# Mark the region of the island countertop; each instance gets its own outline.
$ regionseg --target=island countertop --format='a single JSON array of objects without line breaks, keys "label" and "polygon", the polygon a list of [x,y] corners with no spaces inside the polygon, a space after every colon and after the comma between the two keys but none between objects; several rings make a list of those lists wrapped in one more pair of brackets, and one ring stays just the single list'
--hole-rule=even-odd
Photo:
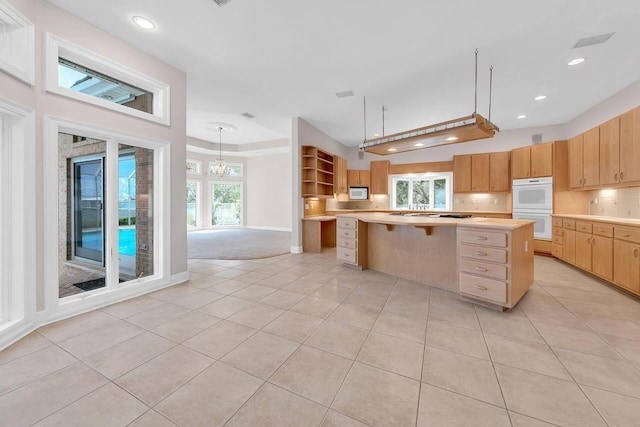
[{"label": "island countertop", "polygon": [[352,213],[339,214],[336,217],[354,218],[364,222],[391,225],[405,225],[422,227],[433,226],[449,226],[453,227],[462,226],[476,226],[486,228],[492,228],[508,230],[513,230],[531,224],[535,223],[535,221],[525,220],[518,220],[494,218],[470,217],[467,218],[433,217],[428,214],[415,214],[393,215],[389,213],[377,212],[356,212]]}]

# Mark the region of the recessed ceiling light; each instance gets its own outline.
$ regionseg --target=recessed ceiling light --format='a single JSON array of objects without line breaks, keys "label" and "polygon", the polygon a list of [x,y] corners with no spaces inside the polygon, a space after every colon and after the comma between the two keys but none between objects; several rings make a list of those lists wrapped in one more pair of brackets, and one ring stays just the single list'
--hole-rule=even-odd
[{"label": "recessed ceiling light", "polygon": [[132,16],[132,21],[141,28],[147,30],[153,30],[157,27],[156,26],[152,21],[147,18],[140,16],[134,16],[133,18]]},{"label": "recessed ceiling light", "polygon": [[425,145],[422,143],[417,143],[413,145],[416,147],[421,147]]},{"label": "recessed ceiling light", "polygon": [[523,114],[516,117],[518,119],[525,119],[527,116]]},{"label": "recessed ceiling light", "polygon": [[576,58],[568,62],[568,65],[571,66],[580,64],[585,61],[586,58],[582,57],[578,57],[580,58]]},{"label": "recessed ceiling light", "polygon": [[397,148],[390,148],[386,151],[393,152],[397,151]]},{"label": "recessed ceiling light", "polygon": [[453,137],[449,137],[444,140],[448,141],[455,141],[459,139],[458,137],[452,136]]},{"label": "recessed ceiling light", "polygon": [[545,95],[539,95],[534,98],[535,101],[540,101],[545,99],[548,97]]},{"label": "recessed ceiling light", "polygon": [[217,122],[207,122],[209,123],[205,123],[205,128],[211,131],[218,132],[219,132],[219,128],[221,128],[226,132],[232,132],[237,131],[237,127],[233,125],[227,123]]}]

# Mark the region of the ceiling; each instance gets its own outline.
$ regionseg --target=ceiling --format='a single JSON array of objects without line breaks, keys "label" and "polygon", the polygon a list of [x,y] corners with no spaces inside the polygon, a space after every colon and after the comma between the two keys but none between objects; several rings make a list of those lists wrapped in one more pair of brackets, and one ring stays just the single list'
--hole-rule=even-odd
[{"label": "ceiling", "polygon": [[[218,131],[207,129],[206,122],[231,123],[239,131],[222,135],[225,144],[245,144],[289,138],[292,117],[301,117],[344,144],[356,146],[364,139],[362,96],[367,97],[367,139],[382,131],[382,106],[386,106],[384,131],[389,134],[465,116],[474,112],[474,49],[479,48],[478,113],[488,116],[489,66],[494,65],[492,120],[501,130],[563,124],[639,79],[640,2],[636,0],[544,0],[521,2],[510,0],[458,0],[443,2],[416,0],[335,0],[313,1],[289,0],[233,0],[221,8],[213,0],[82,0],[47,0],[52,3],[186,72],[188,80],[187,107],[187,135],[217,143]],[[615,32],[607,43],[572,49],[580,38]],[[130,20],[135,14],[150,18],[158,27],[152,31],[139,30]],[[582,55],[586,62],[569,68],[567,61]],[[334,93],[349,90],[355,92],[353,97],[339,98]],[[540,94],[548,95],[544,101],[533,101]],[[256,117],[249,120],[240,114],[248,112]],[[523,113],[526,119],[515,119]]]}]

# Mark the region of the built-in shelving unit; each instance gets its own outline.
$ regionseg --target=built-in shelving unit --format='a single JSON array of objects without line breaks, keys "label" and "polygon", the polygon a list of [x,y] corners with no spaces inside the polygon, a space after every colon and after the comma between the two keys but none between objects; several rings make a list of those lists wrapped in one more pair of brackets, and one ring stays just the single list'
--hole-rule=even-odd
[{"label": "built-in shelving unit", "polygon": [[314,146],[301,146],[301,192],[303,197],[331,198],[334,194],[334,155],[318,148]]}]

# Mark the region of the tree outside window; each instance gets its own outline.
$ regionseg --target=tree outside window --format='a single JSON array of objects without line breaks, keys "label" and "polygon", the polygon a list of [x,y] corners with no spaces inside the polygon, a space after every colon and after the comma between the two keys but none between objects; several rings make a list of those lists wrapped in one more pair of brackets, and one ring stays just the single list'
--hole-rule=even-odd
[{"label": "tree outside window", "polygon": [[399,175],[391,176],[392,186],[391,208],[400,210],[404,209],[411,210],[450,210],[452,193],[451,189],[452,173],[441,173],[443,174]]}]

